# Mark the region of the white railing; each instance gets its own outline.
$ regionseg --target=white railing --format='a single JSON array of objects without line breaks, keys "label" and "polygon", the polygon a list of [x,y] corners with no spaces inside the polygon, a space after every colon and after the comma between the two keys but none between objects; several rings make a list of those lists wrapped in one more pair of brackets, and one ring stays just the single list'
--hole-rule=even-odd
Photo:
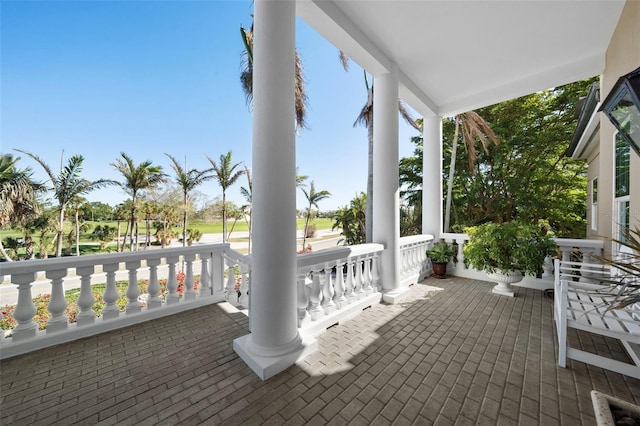
[{"label": "white railing", "polygon": [[431,264],[425,252],[431,247],[435,236],[428,234],[403,237],[400,238],[401,272],[400,270],[401,280],[401,286],[405,287],[420,282],[432,272]]},{"label": "white railing", "polygon": [[[154,249],[150,250],[3,263],[0,267],[0,275],[17,287],[17,302],[14,307],[13,316],[17,324],[10,332],[10,337],[4,338],[4,333],[0,334],[0,357],[5,358],[36,349],[73,340],[201,306],[222,301],[229,295],[228,287],[229,279],[225,287],[225,274],[232,276],[236,267],[243,271],[242,276],[248,275],[248,267],[242,255],[231,250],[229,244],[211,244],[177,248]],[[45,330],[38,330],[39,326],[34,320],[37,310],[33,300],[33,286],[38,288],[40,293],[49,295],[47,309],[50,315]],[[77,299],[78,312],[73,319],[66,312],[68,304],[65,295],[65,285],[81,288]],[[93,284],[105,283],[104,293],[98,295],[104,304],[101,316],[97,317],[93,307],[96,300]],[[124,293],[126,304],[122,313],[117,303],[122,296],[118,290],[117,281],[127,281]],[[146,280],[146,293],[141,294],[139,280]],[[166,279],[166,289],[161,293],[161,284]],[[177,282],[179,273],[181,277],[181,283]],[[240,297],[240,302],[248,303]]]},{"label": "white railing", "polygon": [[[463,249],[470,237],[466,234],[444,233],[440,237],[448,243],[454,246],[455,255],[453,261],[448,264],[447,270],[451,275],[468,278],[488,281],[486,273],[465,265]],[[602,240],[597,240],[554,238],[555,241],[561,254],[562,260],[568,260],[572,258],[579,258],[584,259],[585,264],[591,262],[594,255],[602,255],[604,244]],[[541,277],[525,276],[522,281],[512,285],[517,286],[532,288],[541,290],[553,288],[554,282],[554,270],[553,259],[548,258],[545,263]]]},{"label": "white railing", "polygon": [[378,270],[379,257],[384,248],[382,244],[364,244],[312,253],[298,255],[297,269],[298,283],[297,293],[298,325],[301,330],[311,335],[319,334],[328,327],[344,319],[354,316],[363,309],[381,301],[381,285]]}]

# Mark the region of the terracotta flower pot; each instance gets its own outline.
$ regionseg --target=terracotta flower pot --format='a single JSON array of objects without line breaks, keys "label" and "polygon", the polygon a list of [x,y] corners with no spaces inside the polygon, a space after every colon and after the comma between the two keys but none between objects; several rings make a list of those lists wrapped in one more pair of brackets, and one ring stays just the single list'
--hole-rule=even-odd
[{"label": "terracotta flower pot", "polygon": [[432,260],[432,267],[434,274],[436,278],[445,278],[446,274],[447,262],[433,262]]}]

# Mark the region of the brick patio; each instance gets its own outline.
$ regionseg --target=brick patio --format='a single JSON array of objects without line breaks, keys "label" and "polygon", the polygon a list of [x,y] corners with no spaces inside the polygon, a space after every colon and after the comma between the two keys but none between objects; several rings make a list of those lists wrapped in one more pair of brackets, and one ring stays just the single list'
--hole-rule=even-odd
[{"label": "brick patio", "polygon": [[[411,287],[411,293],[402,304],[373,306],[357,317],[329,329],[319,340],[319,351],[274,378],[263,383],[232,351],[232,340],[247,333],[249,320],[242,313],[228,313],[215,305],[28,354],[0,362],[0,424],[7,425],[99,424],[103,425],[210,424],[376,424],[463,425],[528,424],[561,425],[594,424],[590,393],[592,388],[640,404],[640,381],[570,360],[567,370],[555,366],[556,343],[552,318],[552,302],[539,291],[519,289],[516,299],[491,294],[491,283],[455,278],[442,280],[431,279]],[[577,344],[626,359],[622,348],[616,341],[574,333],[570,336]],[[445,290],[433,293],[425,284],[441,287]]]}]

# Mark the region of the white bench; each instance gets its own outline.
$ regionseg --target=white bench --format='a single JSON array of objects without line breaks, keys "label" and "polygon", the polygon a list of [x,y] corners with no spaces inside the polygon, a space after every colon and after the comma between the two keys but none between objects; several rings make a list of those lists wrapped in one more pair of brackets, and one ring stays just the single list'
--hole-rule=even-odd
[{"label": "white bench", "polygon": [[[606,311],[609,303],[614,297],[603,293],[603,285],[594,283],[599,282],[598,277],[609,277],[611,272],[607,266],[556,260],[554,295],[554,312],[559,346],[558,363],[560,367],[566,367],[566,359],[570,358],[629,376],[640,379],[640,307],[638,303],[624,309],[613,309]],[[568,327],[618,339],[625,348],[633,364],[623,362],[568,346],[567,335]]]}]

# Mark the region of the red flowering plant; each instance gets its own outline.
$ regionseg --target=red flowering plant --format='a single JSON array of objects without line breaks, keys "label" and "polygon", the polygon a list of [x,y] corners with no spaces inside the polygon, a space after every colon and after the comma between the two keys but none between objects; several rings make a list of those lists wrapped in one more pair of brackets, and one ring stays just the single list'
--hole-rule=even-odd
[{"label": "red flowering plant", "polygon": [[[47,322],[51,316],[47,309],[51,297],[50,294],[39,295],[33,298],[33,302],[36,307],[37,312],[34,318],[39,330],[46,329]],[[8,337],[11,335],[7,332],[17,327],[17,322],[14,317],[15,305],[11,304],[0,307],[0,330],[4,330]],[[76,322],[76,317],[80,310],[77,304],[80,288],[66,290],[65,297],[67,301],[67,307],[64,312],[70,323]],[[98,284],[93,286],[94,303],[92,307],[96,317],[101,317],[103,309],[106,305],[103,299],[103,295],[105,288],[105,284]],[[128,281],[120,281],[115,284],[118,290],[119,296],[116,302],[120,312],[124,312],[128,301],[125,294],[128,286]],[[184,282],[185,274],[181,272],[176,275],[178,282],[178,293],[182,294],[185,290]],[[168,292],[166,287],[167,279],[159,280],[160,288],[160,294],[163,298]],[[148,280],[140,280],[139,283],[141,294],[146,294],[148,289]],[[200,286],[200,282],[197,276],[194,281],[194,289],[198,290]],[[142,307],[146,306],[146,299],[141,297],[140,302]]]}]

